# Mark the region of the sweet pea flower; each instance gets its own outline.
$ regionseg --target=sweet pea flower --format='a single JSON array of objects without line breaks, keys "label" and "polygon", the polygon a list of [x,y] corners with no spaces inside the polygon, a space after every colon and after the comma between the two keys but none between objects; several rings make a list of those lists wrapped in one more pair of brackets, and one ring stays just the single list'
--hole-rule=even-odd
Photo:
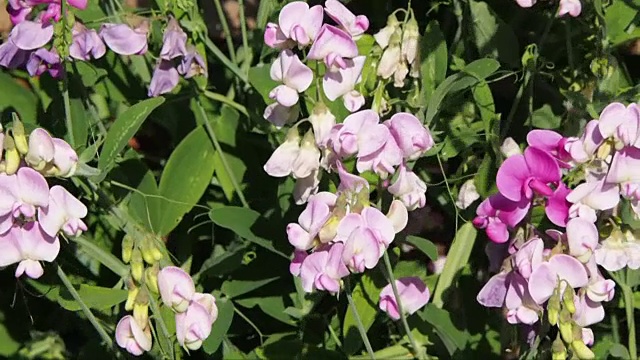
[{"label": "sweet pea flower", "polygon": [[514,267],[524,279],[528,280],[533,272],[543,261],[544,242],[538,236],[528,241],[520,247],[514,255],[513,258]]},{"label": "sweet pea flower", "polygon": [[601,180],[587,179],[587,182],[580,184],[566,196],[566,200],[572,204],[569,210],[569,217],[581,217],[593,222],[597,221],[596,210],[606,210],[611,209],[618,205],[620,198],[618,186],[614,184],[608,184]]},{"label": "sweet pea flower", "polygon": [[371,229],[364,227],[358,227],[354,229],[344,243],[344,250],[342,256],[342,260],[352,273],[361,273],[365,271],[365,269],[372,269],[377,265],[378,261],[383,254],[377,239],[376,236]]},{"label": "sweet pea flower", "polygon": [[527,135],[527,143],[531,146],[537,148],[546,152],[550,155],[555,158],[561,168],[571,168],[571,165],[567,161],[571,160],[571,156],[565,149],[565,145],[568,140],[556,132],[549,130],[536,129],[531,131]]},{"label": "sweet pea flower", "polygon": [[633,182],[640,182],[640,149],[633,147],[625,147],[615,153],[611,162],[610,167],[605,180],[607,183],[618,184]]},{"label": "sweet pea flower", "polygon": [[586,290],[586,295],[591,301],[596,302],[610,301],[614,299],[615,293],[615,282],[610,279],[606,279],[599,274],[592,277]]},{"label": "sweet pea flower", "polygon": [[61,6],[59,3],[55,3],[51,2],[53,3],[49,3],[45,11],[38,14],[38,19],[44,23],[59,22],[62,17],[61,15],[62,11],[61,10]]},{"label": "sweet pea flower", "polygon": [[314,246],[314,243],[319,232],[331,215],[331,208],[335,204],[336,198],[333,193],[331,197],[321,196],[312,196],[309,200],[305,209],[300,215],[298,219],[298,223],[291,223],[287,225],[287,235],[290,243],[298,250],[307,250]]},{"label": "sweet pea flower", "polygon": [[584,293],[574,297],[574,303],[576,308],[576,312],[574,313],[573,318],[577,325],[582,327],[586,327],[596,323],[600,322],[604,319],[605,313],[604,309],[600,302],[594,302]]},{"label": "sweet pea flower", "polygon": [[35,128],[29,136],[29,146],[27,154],[25,156],[25,162],[35,169],[40,171],[40,170],[44,169],[47,164],[53,161],[55,152],[55,147],[52,136],[44,129],[40,128]]},{"label": "sweet pea flower", "polygon": [[568,14],[573,17],[576,17],[580,15],[582,8],[581,2],[578,0],[560,0],[559,3],[558,17]]},{"label": "sweet pea flower", "polygon": [[[405,314],[411,315],[427,304],[430,298],[430,294],[429,290],[423,281],[417,277],[405,277],[396,279],[395,283],[398,294]],[[393,291],[392,285],[388,284],[380,292],[379,308],[388,314],[391,319],[398,320],[402,317],[399,310],[398,302]]]},{"label": "sweet pea flower", "polygon": [[48,71],[53,78],[59,78],[64,70],[62,66],[61,60],[55,49],[49,50],[41,48],[33,52],[32,52],[26,65],[26,69],[31,76],[39,76]]},{"label": "sweet pea flower", "polygon": [[7,3],[6,10],[8,13],[11,21],[14,26],[26,20],[27,16],[32,12],[32,8],[35,4],[31,1],[25,0],[8,0]]},{"label": "sweet pea flower", "polygon": [[389,44],[390,39],[393,34],[400,28],[400,23],[393,12],[392,14],[388,16],[386,25],[378,33],[374,34],[374,38],[377,44],[384,50]]},{"label": "sweet pea flower", "polygon": [[117,323],[115,335],[117,344],[131,354],[135,356],[140,356],[146,351],[151,351],[152,339],[150,328],[146,323],[143,329],[131,315],[126,315]]},{"label": "sweet pea flower", "polygon": [[575,218],[568,221],[566,225],[566,235],[569,248],[569,255],[573,256],[581,262],[586,263],[590,258],[598,244],[599,238],[598,230],[593,222],[580,218]]},{"label": "sweet pea flower", "polygon": [[592,346],[594,342],[594,336],[593,331],[589,328],[582,328],[582,341],[588,346]]},{"label": "sweet pea flower", "polygon": [[8,42],[10,42],[20,49],[23,50],[35,50],[41,48],[48,43],[52,39],[54,30],[52,24],[33,21],[23,21],[15,26],[12,30],[8,38]]},{"label": "sweet pea flower", "polygon": [[414,172],[408,169],[404,163],[399,166],[399,173],[397,179],[392,185],[388,187],[388,191],[402,202],[409,211],[424,207],[426,204],[426,194],[427,186]]},{"label": "sweet pea flower", "polygon": [[434,146],[434,141],[428,129],[413,114],[402,112],[394,115],[384,123],[389,129],[391,134],[403,153],[403,157],[407,160],[417,160],[423,154]]},{"label": "sweet pea flower", "polygon": [[163,303],[174,310],[179,313],[186,311],[195,293],[195,287],[192,279],[190,275],[179,267],[173,266],[166,266],[158,274],[158,286]]},{"label": "sweet pea flower", "polygon": [[78,156],[74,149],[65,141],[61,139],[57,138],[53,138],[54,150],[53,164],[56,168],[54,175],[64,177],[71,177],[75,173],[78,161]]},{"label": "sweet pea flower", "polygon": [[297,120],[300,108],[297,104],[291,107],[284,106],[276,102],[267,106],[262,116],[271,123],[278,129],[282,128],[286,124],[290,123]]},{"label": "sweet pea flower", "polygon": [[300,276],[303,290],[308,293],[314,290],[323,290],[333,294],[339,293],[341,286],[340,279],[350,274],[342,259],[342,254],[344,246],[342,243],[338,242],[316,250],[305,258],[300,269]]},{"label": "sweet pea flower", "polygon": [[473,221],[474,226],[481,229],[486,229],[487,236],[493,241],[497,243],[505,243],[509,238],[509,229],[515,227],[526,215],[530,207],[529,201],[524,199],[519,202],[514,202],[508,199],[501,194],[497,193],[484,200],[479,206],[476,211],[477,216]]},{"label": "sweet pea flower", "polygon": [[319,169],[314,169],[310,175],[304,178],[300,178],[296,179],[296,182],[292,193],[294,201],[297,205],[301,205],[307,202],[309,198],[317,193],[319,188],[322,172],[319,171]]},{"label": "sweet pea flower", "polygon": [[174,66],[172,62],[167,60],[161,59],[158,62],[154,70],[150,83],[148,91],[148,97],[154,97],[171,92],[178,84],[180,79],[178,71]]},{"label": "sweet pea flower", "polygon": [[4,67],[8,69],[16,69],[21,67],[27,63],[30,53],[30,51],[23,50],[18,48],[12,41],[8,40],[0,45],[0,66]]},{"label": "sweet pea flower", "polygon": [[140,26],[134,29],[125,24],[116,24],[106,23],[102,25],[99,33],[105,43],[111,50],[120,55],[142,55],[148,50],[147,37],[149,26],[148,22],[143,22]]},{"label": "sweet pea flower", "polygon": [[455,203],[456,206],[461,209],[465,209],[469,207],[473,203],[480,198],[480,194],[478,193],[473,179],[465,181],[460,188],[458,193],[458,197]]},{"label": "sweet pea flower", "polygon": [[505,307],[507,310],[506,315],[508,323],[515,324],[520,323],[529,325],[535,323],[539,318],[538,313],[540,309],[538,305],[534,302],[529,291],[527,281],[523,276],[515,272],[502,272],[492,276],[478,294],[476,300],[482,305],[486,307]]},{"label": "sweet pea flower", "polygon": [[21,227],[17,225],[12,226],[10,230],[0,238],[0,266],[4,267],[18,262],[18,266],[15,272],[16,279],[26,273],[29,278],[36,279],[42,276],[45,271],[39,261],[53,262],[59,253],[60,248],[60,244],[57,236],[49,236],[41,230],[37,222],[27,222]]},{"label": "sweet pea flower", "polygon": [[350,35],[342,30],[334,26],[325,24],[322,27],[315,41],[309,51],[307,58],[311,60],[324,60],[327,67],[328,71],[337,71],[338,68],[345,69],[348,65],[345,59],[352,59],[358,56],[358,51],[357,46]]},{"label": "sweet pea flower", "polygon": [[277,177],[287,177],[293,170],[293,165],[300,153],[300,137],[297,128],[295,127],[288,131],[286,139],[273,153],[263,168],[270,176]]},{"label": "sweet pea flower", "polygon": [[212,325],[217,318],[217,308],[215,304],[215,300],[212,295],[195,293],[192,301],[189,304],[186,311],[176,314],[176,337],[179,344],[189,350],[198,350],[202,345],[203,341],[207,339],[211,332]]},{"label": "sweet pea flower", "polygon": [[618,229],[614,229],[611,233],[609,237],[602,241],[594,251],[594,255],[596,263],[609,271],[616,271],[628,266],[631,270],[640,268],[640,243],[636,241],[633,235],[629,232],[625,233]]},{"label": "sweet pea flower", "polygon": [[275,81],[284,83],[276,87],[269,93],[269,97],[284,106],[290,107],[297,103],[299,98],[298,94],[306,90],[310,85],[313,80],[313,74],[312,70],[302,63],[298,57],[290,50],[284,50],[273,63],[270,70],[271,78]]},{"label": "sweet pea flower", "polygon": [[537,1],[538,0],[516,0],[517,4],[521,7],[526,8],[532,7]]},{"label": "sweet pea flower", "polygon": [[[327,71],[323,78],[323,89],[325,94],[331,102],[342,96],[344,100],[345,106],[350,112],[356,111],[364,104],[360,102],[360,95],[356,95],[352,94],[355,85],[359,83],[361,79],[361,75],[366,58],[365,56],[358,56],[352,59],[345,59],[345,68],[339,68],[335,71]],[[355,96],[356,100],[353,99]]]},{"label": "sweet pea flower", "polygon": [[42,207],[38,213],[38,220],[43,231],[50,236],[54,236],[61,230],[69,236],[78,236],[83,231],[87,231],[87,226],[81,219],[87,216],[87,210],[86,206],[63,187],[56,185],[49,190],[49,202],[47,207]]},{"label": "sweet pea flower", "polygon": [[523,155],[517,155],[507,158],[499,169],[497,175],[496,183],[501,194],[508,199],[518,203],[523,199],[532,199],[535,192],[544,196],[551,196],[553,191],[548,184],[560,181],[561,175],[557,162],[548,154],[542,150],[532,147],[528,147],[525,151]]},{"label": "sweet pea flower", "polygon": [[301,46],[307,46],[315,39],[322,25],[324,13],[322,6],[317,5],[310,8],[306,2],[300,1],[293,1],[284,6],[279,15],[279,22],[277,25],[272,23],[268,24],[264,37],[265,42],[269,47],[281,49],[292,46],[291,41]]},{"label": "sweet pea flower", "polygon": [[17,218],[22,215],[27,218],[31,218],[35,217],[37,208],[44,208],[48,206],[49,198],[49,190],[48,185],[44,177],[36,171],[27,167],[22,167],[13,175],[0,174],[0,235],[10,229],[13,224],[13,218]]},{"label": "sweet pea flower", "polygon": [[580,163],[584,163],[591,159],[604,141],[604,137],[600,132],[598,120],[591,120],[586,125],[583,134],[579,139],[572,141],[566,145],[568,151],[573,161]]},{"label": "sweet pea flower", "polygon": [[391,135],[387,126],[379,123],[379,116],[374,110],[363,110],[347,116],[342,124],[339,124],[334,127],[331,142],[333,149],[337,155],[344,158],[356,154],[359,159],[375,153],[382,149]]},{"label": "sweet pea flower", "polygon": [[171,17],[163,34],[163,45],[160,54],[160,58],[164,60],[171,60],[178,57],[183,57],[187,56],[187,35],[179,25],[175,18]]},{"label": "sweet pea flower", "polygon": [[519,146],[512,137],[507,137],[503,142],[503,143],[500,148],[501,153],[506,157],[504,158],[508,158],[512,156],[522,154],[522,152]]},{"label": "sweet pea flower", "polygon": [[359,228],[371,230],[371,234],[363,234],[367,236],[371,235],[374,237],[378,245],[379,250],[382,251],[388,247],[394,239],[396,233],[403,229],[397,230],[392,221],[379,210],[371,206],[367,206],[362,210],[360,214],[356,213],[349,213],[341,220],[337,228],[336,241],[347,242],[353,232]]},{"label": "sweet pea flower", "polygon": [[548,261],[541,264],[533,271],[529,279],[528,288],[532,298],[537,304],[542,304],[552,296],[554,290],[560,285],[562,292],[566,283],[573,288],[579,288],[588,284],[588,274],[583,264],[575,258],[569,255],[562,254],[558,254],[552,256]]},{"label": "sweet pea flower", "polygon": [[324,9],[327,14],[343,29],[347,32],[355,39],[361,36],[369,28],[369,21],[367,17],[363,15],[356,16],[338,0],[326,0]]},{"label": "sweet pea flower", "polygon": [[295,249],[293,258],[290,264],[289,270],[292,275],[295,276],[300,276],[300,272],[302,264],[308,255],[307,251],[296,250]]},{"label": "sweet pea flower", "polygon": [[298,155],[292,164],[292,172],[294,177],[298,179],[310,176],[313,172],[318,170],[320,166],[320,151],[315,143],[315,138],[313,133],[310,129],[302,139]]},{"label": "sweet pea flower", "polygon": [[354,112],[358,110],[364,106],[365,100],[364,96],[359,92],[355,90],[352,90],[347,93],[343,95],[343,103],[346,109],[350,112]]},{"label": "sweet pea flower", "polygon": [[614,102],[605,107],[601,113],[598,125],[598,129],[603,138],[607,138],[611,137],[620,142],[625,146],[635,146],[640,145],[639,133],[640,127],[640,110],[637,104],[633,103],[626,107],[620,103]]},{"label": "sweet pea flower", "polygon": [[572,191],[561,181],[558,186],[551,196],[547,198],[547,203],[545,207],[545,212],[549,220],[557,226],[565,227],[569,216],[569,210],[571,205],[566,198]]},{"label": "sweet pea flower", "polygon": [[91,58],[98,59],[102,57],[106,52],[106,46],[96,31],[92,29],[87,29],[84,25],[77,21],[76,21],[72,30],[72,42],[69,48],[69,53],[71,57],[77,60],[89,61]]},{"label": "sweet pea flower", "polygon": [[343,164],[338,161],[336,165],[338,172],[340,183],[337,190],[344,193],[344,192],[353,194],[357,194],[366,189],[368,194],[369,184],[367,180],[362,177],[352,174],[345,169]]},{"label": "sweet pea flower", "polygon": [[331,131],[336,122],[336,118],[324,104],[320,103],[315,106],[312,113],[309,117],[309,121],[312,126],[313,132],[317,146],[321,148],[326,148],[327,144],[331,137]]},{"label": "sweet pea flower", "polygon": [[402,158],[402,151],[396,143],[395,139],[391,136],[388,136],[383,146],[373,153],[358,157],[356,165],[357,170],[361,173],[368,171],[372,171],[379,175],[381,178],[386,179],[389,174],[393,174],[395,171],[395,166],[401,165],[403,161]]},{"label": "sweet pea flower", "polygon": [[196,48],[192,45],[187,45],[187,51],[185,56],[181,58],[181,60],[177,67],[178,73],[182,75],[186,79],[190,78],[197,75],[202,75],[206,77],[208,76],[207,71],[207,65],[201,55],[197,52]]}]

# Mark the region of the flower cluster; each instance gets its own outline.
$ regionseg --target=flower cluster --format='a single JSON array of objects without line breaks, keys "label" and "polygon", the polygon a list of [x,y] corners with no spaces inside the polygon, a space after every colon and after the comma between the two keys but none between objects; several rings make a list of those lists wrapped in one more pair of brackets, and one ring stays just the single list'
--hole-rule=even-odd
[{"label": "flower cluster", "polygon": [[[214,296],[210,294],[196,292],[194,283],[190,275],[180,268],[173,266],[167,266],[145,281],[150,290],[159,294],[164,305],[175,311],[176,335],[178,343],[187,350],[196,350],[200,348],[204,340],[209,336],[213,323],[217,320],[218,311]],[[151,326],[148,316],[148,293],[134,287],[135,291],[130,291],[125,309],[133,311],[133,315],[126,315],[119,322],[116,328],[116,343],[130,353],[137,356],[152,348]]]},{"label": "flower cluster", "polygon": [[388,16],[387,25],[374,35],[376,42],[383,50],[377,69],[377,75],[387,80],[393,76],[394,86],[400,88],[404,86],[407,75],[409,75],[413,78],[418,78],[420,74],[419,71],[420,64],[418,56],[419,31],[417,22],[411,12],[411,18],[403,25],[394,14]]},{"label": "flower cluster", "polygon": [[62,232],[68,236],[76,236],[88,229],[82,220],[87,214],[87,207],[62,186],[54,185],[50,189],[45,176],[71,177],[74,173],[78,159],[74,150],[64,140],[52,137],[43,129],[37,128],[26,138],[22,123],[15,118],[10,132],[0,134],[0,141],[3,145],[0,155],[0,226],[0,267],[18,263],[14,276],[19,277],[24,274],[35,279],[43,275],[44,271],[40,261],[53,262],[60,251],[59,233]]},{"label": "flower cluster", "polygon": [[[592,356],[581,333],[587,331],[586,327],[603,320],[605,312],[600,302],[613,299],[615,283],[601,275],[598,265],[609,271],[640,268],[640,244],[634,232],[615,219],[627,203],[637,219],[640,215],[640,172],[640,109],[637,104],[625,105],[612,102],[601,113],[599,119],[588,122],[581,137],[564,137],[550,130],[532,130],[527,137],[528,146],[523,153],[512,146],[502,146],[510,155],[503,163],[498,171],[496,180],[499,193],[491,196],[478,207],[474,225],[486,229],[487,235],[494,243],[490,255],[494,264],[502,264],[499,273],[490,279],[478,296],[478,301],[485,306],[506,308],[507,320],[511,323],[534,324],[545,309],[551,325],[558,324],[561,339],[554,346],[558,349],[564,349],[562,340],[581,358]],[[543,204],[548,219],[555,225],[567,229],[563,232],[553,229],[541,230],[525,221],[532,207]],[[524,230],[528,236],[524,236],[517,229]],[[577,184],[573,189],[566,184]]]}]

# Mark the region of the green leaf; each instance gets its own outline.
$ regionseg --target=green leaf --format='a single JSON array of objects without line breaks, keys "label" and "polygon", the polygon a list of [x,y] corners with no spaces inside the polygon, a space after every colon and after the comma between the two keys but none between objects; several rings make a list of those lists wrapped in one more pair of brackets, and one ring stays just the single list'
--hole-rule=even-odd
[{"label": "green leaf", "polygon": [[271,14],[276,8],[276,0],[260,0],[256,20],[256,27],[259,29],[263,29],[265,28]]},{"label": "green leaf", "polygon": [[[88,285],[84,284],[74,285],[83,302],[91,309],[101,310],[108,309],[125,301],[127,297],[128,291],[123,289],[117,289]],[[71,311],[81,311],[81,306],[73,298],[66,288],[61,286],[44,284],[33,280],[28,280],[29,284],[51,301],[57,302],[65,309]]]},{"label": "green leaf", "polygon": [[167,234],[176,227],[184,215],[191,210],[202,196],[210,182],[214,172],[214,165],[213,161],[214,149],[210,140],[204,128],[200,126],[195,129],[184,138],[173,152],[167,162],[161,178],[158,190],[163,204],[160,220],[155,231],[163,235]]},{"label": "green leaf", "polygon": [[101,80],[109,74],[106,70],[93,66],[91,63],[83,61],[77,61],[73,63],[74,69],[77,75],[79,75],[81,81],[84,86],[88,88],[92,87]]},{"label": "green leaf", "polygon": [[234,301],[239,305],[248,308],[252,308],[257,305],[262,311],[277,320],[289,325],[294,325],[294,323],[289,315],[285,312],[286,308],[284,304],[283,296],[264,296],[245,299],[235,299]]},{"label": "green leaf", "polygon": [[158,198],[159,194],[159,189],[152,171],[151,170],[147,170],[137,186],[138,191],[132,193],[128,204],[129,212],[133,218],[135,218],[149,230],[154,233],[159,231],[161,229],[155,229],[155,227],[160,225],[163,207],[161,205],[162,200]]},{"label": "green leaf", "polygon": [[615,46],[639,36],[638,30],[637,28],[628,33],[627,31],[638,12],[637,2],[635,6],[631,2],[621,1],[612,1],[606,9],[605,14],[606,34],[611,43]]},{"label": "green leaf", "polygon": [[438,254],[437,248],[434,243],[429,240],[416,236],[411,235],[406,237],[406,241],[417,248],[426,255],[432,260],[437,260]]},{"label": "green leaf", "polygon": [[531,122],[528,121],[524,124],[527,125],[532,124],[534,127],[544,129],[558,129],[561,124],[561,118],[555,115],[552,110],[550,105],[546,104],[541,107],[535,110],[531,115]]},{"label": "green leaf", "polygon": [[472,18],[471,29],[476,46],[480,55],[483,56],[490,55],[508,64],[513,67],[517,67],[520,62],[518,40],[510,26],[500,19],[488,5],[486,2],[469,0],[470,13]]},{"label": "green leaf", "polygon": [[115,163],[117,155],[124,149],[128,142],[135,134],[142,124],[151,113],[155,109],[166,100],[162,97],[155,97],[139,102],[126,110],[116,119],[109,129],[98,162],[98,168],[103,171],[103,177],[108,172]]},{"label": "green leaf", "polygon": [[451,317],[448,311],[439,308],[434,304],[428,304],[424,310],[424,311],[419,312],[420,317],[434,327],[435,331],[442,340],[450,355],[452,355],[458,350],[464,349],[469,337],[468,333],[460,330],[456,328],[451,319]]},{"label": "green leaf", "polygon": [[446,77],[448,57],[447,46],[444,36],[437,21],[433,21],[428,24],[424,34],[421,40],[420,49],[420,58],[423,59],[421,65],[421,99],[425,105],[430,99],[436,88]]},{"label": "green leaf", "polygon": [[[10,358],[13,354],[19,350],[22,345],[12,337],[12,331],[11,333],[6,325],[6,318],[4,313],[0,312],[0,356],[6,358]],[[15,326],[15,324],[8,323],[11,326]]]},{"label": "green leaf", "polygon": [[270,103],[274,101],[269,98],[269,92],[278,85],[276,82],[271,79],[270,74],[270,66],[265,64],[258,64],[260,65],[250,68],[248,74],[249,82],[263,98],[265,101],[265,103]]},{"label": "green leaf", "polygon": [[467,222],[458,230],[447,255],[447,260],[435,288],[433,296],[433,304],[440,308],[444,305],[444,294],[453,284],[455,279],[459,272],[468,262],[477,235],[477,231],[471,222]]},{"label": "green leaf", "polygon": [[232,323],[234,315],[234,306],[231,300],[225,297],[216,299],[216,303],[218,310],[218,317],[214,324],[210,335],[203,343],[203,349],[207,354],[211,354],[217,351],[229,329]]},{"label": "green leaf", "polygon": [[495,180],[497,172],[496,160],[492,154],[487,154],[483,159],[478,169],[478,171],[474,179],[474,183],[478,192],[483,198],[487,198],[494,191],[492,191],[495,185]]},{"label": "green leaf", "polygon": [[228,280],[223,283],[221,287],[221,290],[227,297],[232,298],[245,294],[257,289],[270,283],[280,278],[278,277],[273,277],[271,278],[252,281],[250,280]]},{"label": "green leaf", "polygon": [[[366,331],[372,326],[379,309],[377,305],[382,287],[376,286],[376,279],[373,278],[371,272],[363,274],[353,289],[352,293],[352,297],[363,325]],[[349,355],[353,355],[363,346],[363,342],[358,330],[356,318],[350,306],[348,307],[343,322],[343,351]],[[379,285],[384,281],[378,281]]]},{"label": "green leaf", "polygon": [[271,241],[257,236],[251,229],[261,217],[259,213],[251,209],[231,206],[226,206],[214,209],[209,212],[209,216],[213,222],[217,225],[231,230],[241,237],[289,260],[289,256],[274,248],[274,247]]},{"label": "green leaf", "polygon": [[[89,123],[84,105],[82,100],[78,98],[70,98],[70,108],[72,129],[71,129],[73,136],[74,142],[69,141],[69,144],[75,149],[80,149],[84,147],[87,139]],[[70,140],[69,134],[66,139]]]},{"label": "green leaf", "polygon": [[12,110],[17,112],[22,122],[35,124],[37,119],[38,100],[35,94],[23,86],[19,84],[16,80],[6,73],[0,71],[0,87],[2,90],[2,96],[0,96],[0,111]]},{"label": "green leaf", "polygon": [[[223,154],[232,174],[229,174],[224,166],[220,152],[214,152],[213,163],[216,170],[216,177],[228,201],[232,201],[236,189],[230,176],[234,176],[237,182],[240,183],[246,171],[246,167],[243,161],[239,158],[227,152]],[[236,136],[238,129],[240,115],[236,110],[224,104],[221,111],[221,115],[210,122],[220,144],[226,145],[230,148],[236,148]]]}]

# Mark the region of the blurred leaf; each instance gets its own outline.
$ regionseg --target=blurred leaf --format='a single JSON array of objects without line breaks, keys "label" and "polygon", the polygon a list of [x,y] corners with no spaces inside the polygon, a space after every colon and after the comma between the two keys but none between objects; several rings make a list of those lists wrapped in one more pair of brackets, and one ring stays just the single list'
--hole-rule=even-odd
[{"label": "blurred leaf", "polygon": [[217,299],[216,303],[218,310],[218,317],[214,324],[210,335],[203,343],[203,349],[208,355],[216,352],[228,331],[232,323],[234,315],[234,305],[230,299],[223,297]]},{"label": "blurred leaf", "polygon": [[176,227],[184,215],[189,212],[202,196],[210,182],[214,172],[213,154],[214,150],[211,141],[204,128],[199,126],[183,139],[173,152],[168,160],[162,175],[159,186],[159,193],[162,198],[163,205],[160,220],[155,231],[163,235],[167,234]]},{"label": "blurred leaf", "polygon": [[494,100],[489,85],[484,81],[482,81],[472,88],[473,97],[480,114],[484,127],[486,142],[497,148],[493,150],[495,151],[499,150],[499,145],[497,142],[497,134],[498,130],[494,128],[497,123],[498,116],[496,114]]},{"label": "blurred leaf", "polygon": [[[357,283],[353,288],[352,297],[363,325],[366,330],[371,327],[379,310],[377,305],[382,287],[377,287],[370,271],[363,274]],[[363,342],[358,330],[356,318],[350,306],[348,307],[343,322],[343,350],[347,355],[352,355],[362,348]]]},{"label": "blurred leaf", "polygon": [[630,26],[632,22],[638,13],[639,9],[637,3],[632,6],[632,2],[622,1],[612,1],[605,11],[606,34],[610,42],[615,46],[635,38],[640,37],[640,29],[636,28],[629,32],[626,31]]},{"label": "blurred leaf", "polygon": [[437,260],[438,254],[437,248],[434,243],[429,240],[416,236],[410,235],[405,239],[408,243],[414,246],[426,255],[432,260]]},{"label": "blurred leaf", "polygon": [[98,161],[98,168],[103,171],[103,178],[115,163],[117,155],[124,149],[128,142],[135,134],[142,124],[151,113],[155,109],[166,100],[162,97],[157,97],[144,100],[137,103],[126,110],[116,119],[109,129]]},{"label": "blurred leaf", "polygon": [[270,103],[274,101],[269,98],[269,92],[279,84],[271,79],[270,74],[270,65],[264,64],[259,65],[249,69],[249,82],[263,98],[265,101],[265,103]]},{"label": "blurred leaf", "polygon": [[420,97],[425,105],[430,99],[436,88],[446,77],[448,57],[447,46],[444,36],[441,31],[437,21],[432,21],[427,26],[424,34],[421,40],[420,49],[420,59],[422,59],[420,71],[422,84]]},{"label": "blurred leaf", "polygon": [[[552,110],[550,105],[546,104],[541,107],[533,111],[531,115],[531,123],[534,127],[542,129],[556,129],[560,127],[561,123],[561,118],[555,115]],[[529,125],[528,120],[524,125]]]},{"label": "blurred leaf", "polygon": [[73,139],[75,141],[71,142],[68,133],[67,135],[67,139],[72,147],[77,150],[83,149],[87,140],[89,123],[86,111],[82,100],[78,98],[70,98],[70,108]]},{"label": "blurred leaf", "polygon": [[29,90],[26,86],[20,85],[16,80],[6,73],[0,71],[0,87],[2,90],[2,96],[0,96],[0,111],[5,111],[9,109],[17,112],[22,122],[35,124],[37,119],[38,100],[35,94]]},{"label": "blurred leaf", "polygon": [[610,355],[616,358],[625,359],[630,359],[630,355],[628,350],[624,345],[619,343],[616,343],[611,345],[611,347],[608,352],[609,354]]},{"label": "blurred leaf", "polygon": [[268,284],[278,279],[280,277],[275,277],[271,278],[252,281],[250,280],[228,280],[223,283],[221,287],[221,290],[227,297],[232,298],[245,294]]},{"label": "blurred leaf", "polygon": [[96,83],[106,77],[108,73],[107,71],[101,68],[97,68],[89,62],[81,61],[73,62],[74,69],[76,73],[80,78],[82,83],[85,87],[89,88],[93,87]]},{"label": "blurred leaf", "polygon": [[491,55],[513,67],[517,67],[520,62],[520,56],[518,52],[518,40],[510,26],[500,19],[488,5],[487,2],[470,0],[469,4],[472,20],[470,25],[478,51],[481,56]]},{"label": "blurred leaf", "polygon": [[213,159],[213,163],[216,170],[216,177],[228,201],[232,201],[235,190],[231,176],[234,176],[236,181],[241,184],[246,171],[246,167],[243,161],[236,156],[224,150],[225,148],[236,149],[236,137],[238,130],[240,114],[234,109],[228,106],[224,105],[221,111],[221,115],[211,122],[213,129],[221,145],[227,145],[227,147],[223,147],[224,156],[232,174],[229,174],[224,166],[220,153],[215,152]]},{"label": "blurred leaf", "polygon": [[477,236],[477,231],[471,222],[467,222],[458,230],[447,255],[447,260],[435,288],[433,295],[433,304],[440,308],[444,305],[444,292],[454,285],[455,278],[459,275],[459,271],[467,264]]},{"label": "blurred leaf", "polygon": [[294,323],[285,311],[286,310],[282,296],[264,296],[245,299],[238,299],[234,300],[237,304],[247,308],[252,308],[257,305],[263,312],[275,319],[289,325],[294,325]]},{"label": "blurred leaf", "polygon": [[435,331],[442,340],[450,355],[452,355],[458,350],[464,349],[469,337],[468,333],[457,329],[451,320],[451,317],[448,311],[439,308],[434,304],[428,304],[423,311],[419,312],[419,316],[434,327]]},{"label": "blurred leaf", "polygon": [[256,20],[256,27],[259,29],[264,29],[269,19],[276,7],[277,2],[274,0],[262,0],[259,2]]},{"label": "blurred leaf", "polygon": [[163,207],[161,205],[162,200],[158,198],[159,194],[159,189],[152,171],[147,170],[141,180],[137,188],[138,192],[133,192],[128,204],[129,212],[132,216],[137,219],[149,230],[154,233],[160,231],[156,227],[160,225]]},{"label": "blurred leaf", "polygon": [[[116,289],[89,285],[83,284],[78,285],[74,285],[83,302],[90,308],[100,310],[108,309],[125,301],[127,297],[128,291],[123,289]],[[65,309],[71,311],[81,311],[81,306],[73,298],[66,288],[60,286],[44,284],[30,279],[28,283],[47,298],[52,301],[58,302]]]},{"label": "blurred leaf", "polygon": [[490,196],[493,192],[493,188],[495,187],[495,180],[497,172],[496,160],[492,154],[487,154],[483,159],[478,169],[478,171],[474,179],[474,183],[478,192],[482,198],[486,198]]},{"label": "blurred leaf", "polygon": [[[12,337],[11,333],[6,325],[6,319],[4,313],[0,312],[0,357],[8,358],[21,348],[21,343],[17,341]],[[11,323],[7,325],[14,326]]]}]

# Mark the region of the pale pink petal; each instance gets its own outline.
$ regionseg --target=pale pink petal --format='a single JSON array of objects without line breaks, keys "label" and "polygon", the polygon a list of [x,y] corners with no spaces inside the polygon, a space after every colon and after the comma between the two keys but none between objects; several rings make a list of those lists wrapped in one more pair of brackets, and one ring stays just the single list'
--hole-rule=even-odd
[{"label": "pale pink petal", "polygon": [[579,288],[588,285],[588,274],[583,264],[575,258],[569,255],[563,254],[558,254],[553,256],[549,260],[549,265],[556,273],[560,280],[566,280],[572,288]]},{"label": "pale pink petal", "polygon": [[601,113],[598,125],[598,129],[601,135],[605,138],[612,136],[620,125],[627,121],[627,111],[626,107],[622,103],[614,102],[605,107]]},{"label": "pale pink petal", "polygon": [[482,305],[486,307],[501,307],[504,305],[505,299],[507,292],[507,281],[508,277],[507,273],[499,273],[490,278],[489,280],[483,287],[478,294],[476,298],[478,302]]},{"label": "pale pink petal", "polygon": [[529,278],[528,289],[532,299],[538,304],[543,304],[546,300],[550,298],[558,283],[558,275],[550,263],[543,263],[535,269]]},{"label": "pale pink petal", "polygon": [[22,167],[17,171],[18,195],[23,203],[41,207],[45,207],[48,205],[49,197],[49,188],[46,180],[39,172],[27,167]]}]

